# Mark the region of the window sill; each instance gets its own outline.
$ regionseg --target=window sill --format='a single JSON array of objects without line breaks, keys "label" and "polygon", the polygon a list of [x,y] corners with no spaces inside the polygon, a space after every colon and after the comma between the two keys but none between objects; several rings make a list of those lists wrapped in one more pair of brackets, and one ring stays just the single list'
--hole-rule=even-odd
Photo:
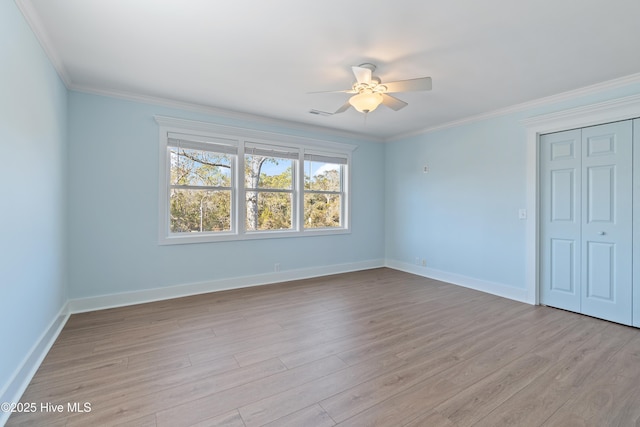
[{"label": "window sill", "polygon": [[258,240],[281,238],[309,237],[338,235],[351,233],[350,229],[344,228],[328,229],[325,228],[321,229],[309,229],[302,231],[292,230],[288,230],[248,232],[242,234],[230,233],[211,234],[185,233],[181,235],[164,236],[160,238],[158,244],[162,246],[167,245],[193,244],[200,243],[211,243],[237,241]]}]

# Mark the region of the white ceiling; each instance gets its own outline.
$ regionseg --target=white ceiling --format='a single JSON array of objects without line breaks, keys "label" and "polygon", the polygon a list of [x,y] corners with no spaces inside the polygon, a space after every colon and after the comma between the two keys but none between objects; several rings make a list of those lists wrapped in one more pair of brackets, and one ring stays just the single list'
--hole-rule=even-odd
[{"label": "white ceiling", "polygon": [[[89,91],[159,98],[357,133],[381,139],[412,133],[462,119],[640,72],[640,0],[317,0],[16,0],[69,88]],[[338,115],[325,117],[309,114],[310,109],[334,111],[348,99],[347,93],[307,94],[313,91],[349,89],[354,79],[349,67],[366,62],[377,64],[377,74],[384,82],[427,76],[433,77],[433,91],[396,94],[410,105],[397,113],[382,106],[366,117],[352,109]]]}]

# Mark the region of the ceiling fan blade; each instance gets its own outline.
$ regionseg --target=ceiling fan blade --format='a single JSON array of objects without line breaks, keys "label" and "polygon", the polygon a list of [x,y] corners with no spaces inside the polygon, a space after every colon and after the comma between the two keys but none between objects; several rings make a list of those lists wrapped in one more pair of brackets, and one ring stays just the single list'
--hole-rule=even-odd
[{"label": "ceiling fan blade", "polygon": [[337,111],[333,112],[334,113],[313,109],[308,112],[315,115],[324,116],[333,116],[331,115],[342,113],[348,109],[352,105],[348,102],[345,103],[345,104],[340,107]]},{"label": "ceiling fan blade", "polygon": [[382,104],[394,110],[395,111],[397,111],[403,108],[408,105],[407,103],[390,95],[386,94],[382,94]]},{"label": "ceiling fan blade", "polygon": [[371,82],[372,74],[372,70],[368,68],[360,67],[356,66],[352,66],[352,69],[358,83],[363,83],[368,84]]},{"label": "ceiling fan blade", "polygon": [[347,101],[346,103],[341,106],[338,110],[333,113],[333,114],[337,114],[345,112],[345,111],[351,107],[351,104]]},{"label": "ceiling fan blade", "polygon": [[411,79],[392,82],[388,82],[383,83],[387,88],[386,92],[390,93],[397,92],[420,91],[432,90],[432,81],[431,77],[424,77],[422,78]]}]

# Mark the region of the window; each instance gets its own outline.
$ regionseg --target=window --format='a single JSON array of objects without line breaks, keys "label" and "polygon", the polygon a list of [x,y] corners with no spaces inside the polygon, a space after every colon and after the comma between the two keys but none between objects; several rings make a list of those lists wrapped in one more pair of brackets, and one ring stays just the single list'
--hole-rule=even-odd
[{"label": "window", "polygon": [[221,140],[197,141],[183,135],[169,134],[167,150],[169,157],[169,229],[172,234],[199,232],[233,232],[232,224],[233,176],[237,148],[232,145],[230,140],[226,146]]},{"label": "window", "polygon": [[304,227],[312,229],[342,227],[344,219],[343,214],[344,197],[343,178],[347,159],[343,157],[333,157],[310,153],[304,155]]},{"label": "window", "polygon": [[295,173],[300,151],[284,147],[271,147],[247,143],[244,148],[245,156],[244,167],[245,171],[246,231],[281,230],[292,230],[295,224],[294,209],[296,202],[296,193],[294,189]]},{"label": "window", "polygon": [[348,175],[351,151],[356,147],[327,141],[319,141],[216,125],[161,117],[155,117],[160,126],[160,225],[159,240],[161,244],[171,244],[334,234],[349,232]]}]

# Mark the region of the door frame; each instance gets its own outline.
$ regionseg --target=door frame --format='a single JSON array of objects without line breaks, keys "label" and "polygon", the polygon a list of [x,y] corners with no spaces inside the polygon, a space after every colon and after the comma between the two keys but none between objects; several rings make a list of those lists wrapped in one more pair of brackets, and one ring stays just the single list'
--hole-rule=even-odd
[{"label": "door frame", "polygon": [[[544,134],[597,125],[640,117],[640,94],[639,94],[560,111],[529,118],[519,121],[526,128],[526,207],[528,214],[525,236],[526,250],[525,276],[526,284],[526,302],[536,305],[540,304],[539,291],[540,286],[539,275],[539,152],[540,136]],[[634,277],[634,284],[638,278]],[[639,274],[635,272],[634,276]]]}]

